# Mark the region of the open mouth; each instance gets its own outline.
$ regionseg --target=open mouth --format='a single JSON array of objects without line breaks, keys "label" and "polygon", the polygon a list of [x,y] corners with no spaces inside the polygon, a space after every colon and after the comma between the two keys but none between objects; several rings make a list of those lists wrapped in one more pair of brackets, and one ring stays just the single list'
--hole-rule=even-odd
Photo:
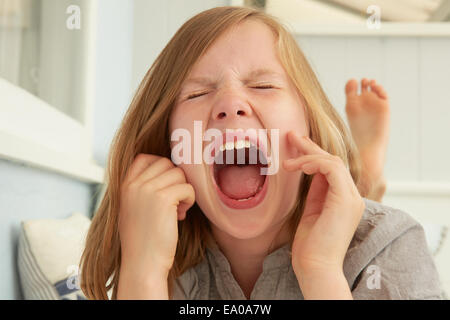
[{"label": "open mouth", "polygon": [[267,175],[261,174],[261,169],[268,166],[267,155],[266,157],[265,147],[258,143],[258,140],[247,137],[241,138],[237,137],[233,137],[231,141],[228,138],[223,140],[227,142],[215,149],[214,162],[211,166],[212,173],[216,190],[222,202],[227,206],[234,209],[248,209],[256,206],[263,201],[266,194],[268,181]]}]

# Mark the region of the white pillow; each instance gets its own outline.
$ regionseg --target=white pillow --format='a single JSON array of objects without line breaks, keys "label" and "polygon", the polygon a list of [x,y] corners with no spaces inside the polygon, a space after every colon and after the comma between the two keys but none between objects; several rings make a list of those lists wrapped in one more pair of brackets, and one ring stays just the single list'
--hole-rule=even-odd
[{"label": "white pillow", "polygon": [[442,245],[446,235],[448,227],[446,225],[431,223],[423,223],[422,226],[423,226],[427,242],[430,252],[435,256],[439,251]]},{"label": "white pillow", "polygon": [[78,275],[79,262],[84,248],[86,236],[91,222],[89,218],[79,213],[74,213],[71,217],[64,219],[45,219],[22,221],[19,239],[18,266],[22,290],[25,299],[63,299],[67,300],[78,299],[86,299],[79,286]]}]

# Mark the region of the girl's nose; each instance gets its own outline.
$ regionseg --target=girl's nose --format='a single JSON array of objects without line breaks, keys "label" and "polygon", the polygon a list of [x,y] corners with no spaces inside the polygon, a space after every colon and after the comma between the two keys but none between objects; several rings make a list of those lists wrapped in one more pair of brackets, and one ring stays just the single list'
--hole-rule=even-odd
[{"label": "girl's nose", "polygon": [[243,117],[250,117],[252,113],[252,109],[244,99],[235,94],[223,94],[219,99],[214,106],[211,114],[212,120],[220,121],[221,120],[235,120],[239,119]]}]

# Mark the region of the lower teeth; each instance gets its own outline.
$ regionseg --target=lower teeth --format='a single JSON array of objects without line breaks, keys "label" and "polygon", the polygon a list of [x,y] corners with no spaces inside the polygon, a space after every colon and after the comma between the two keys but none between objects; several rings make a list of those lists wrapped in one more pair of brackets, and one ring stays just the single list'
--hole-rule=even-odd
[{"label": "lower teeth", "polygon": [[254,197],[252,195],[251,197],[243,199],[237,199],[237,201],[246,201]]}]

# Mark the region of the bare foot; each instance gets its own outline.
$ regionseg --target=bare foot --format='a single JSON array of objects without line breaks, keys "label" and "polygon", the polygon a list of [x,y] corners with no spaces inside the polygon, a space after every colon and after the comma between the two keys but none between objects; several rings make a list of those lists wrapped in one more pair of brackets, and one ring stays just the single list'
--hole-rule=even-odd
[{"label": "bare foot", "polygon": [[369,80],[364,78],[361,82],[361,93],[358,95],[358,83],[354,78],[348,81],[345,88],[347,100],[346,107],[346,112],[351,132],[361,156],[363,169],[360,186],[364,191],[366,197],[373,200],[381,202],[384,193],[386,188],[386,183],[383,172],[389,135],[390,112],[388,98],[384,88],[373,80]]}]

